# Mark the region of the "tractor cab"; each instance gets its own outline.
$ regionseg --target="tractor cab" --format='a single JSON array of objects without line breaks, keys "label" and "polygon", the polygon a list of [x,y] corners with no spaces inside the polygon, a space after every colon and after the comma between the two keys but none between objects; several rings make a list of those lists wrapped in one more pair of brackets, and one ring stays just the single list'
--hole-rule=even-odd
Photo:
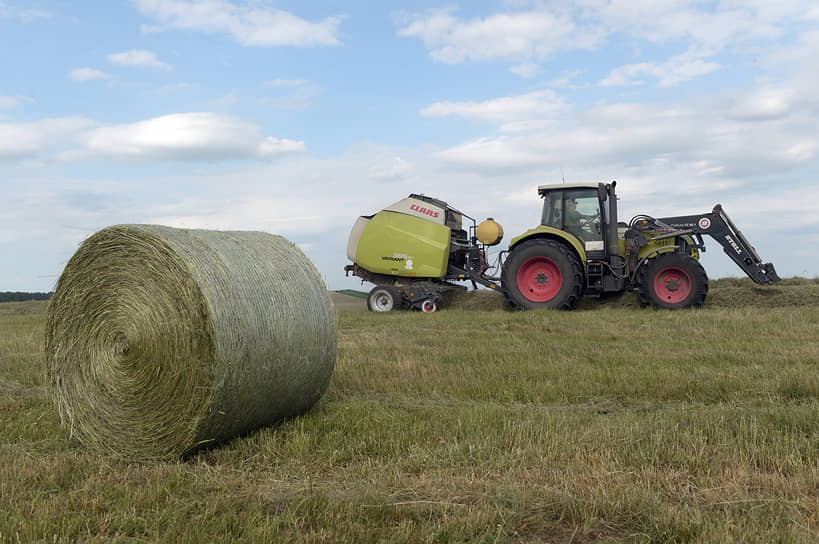
[{"label": "tractor cab", "polygon": [[543,200],[543,210],[541,224],[568,232],[577,238],[583,246],[589,259],[605,258],[606,227],[609,223],[608,216],[609,207],[605,203],[607,193],[600,190],[600,183],[593,184],[557,185],[540,185],[538,191]]}]

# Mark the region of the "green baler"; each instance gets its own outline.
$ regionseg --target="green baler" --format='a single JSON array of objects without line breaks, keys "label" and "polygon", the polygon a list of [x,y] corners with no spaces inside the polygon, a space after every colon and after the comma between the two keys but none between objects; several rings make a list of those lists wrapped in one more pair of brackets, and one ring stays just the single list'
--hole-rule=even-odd
[{"label": "green baler", "polygon": [[[345,271],[377,285],[368,295],[368,307],[375,311],[386,311],[402,307],[409,307],[427,312],[435,311],[440,303],[442,292],[448,289],[466,289],[454,281],[469,280],[498,290],[500,286],[486,276],[487,268],[485,246],[499,243],[502,237],[502,227],[490,219],[477,226],[474,219],[451,207],[444,201],[422,195],[412,194],[373,215],[359,217],[354,225],[348,242],[347,255],[354,264],[345,267]],[[471,222],[467,230],[463,229],[464,217]]]}]

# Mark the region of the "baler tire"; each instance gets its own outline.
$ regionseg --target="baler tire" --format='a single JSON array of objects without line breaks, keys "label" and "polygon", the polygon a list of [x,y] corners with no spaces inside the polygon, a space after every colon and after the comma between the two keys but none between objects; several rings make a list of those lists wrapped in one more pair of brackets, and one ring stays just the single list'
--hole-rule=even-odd
[{"label": "baler tire", "polygon": [[708,290],[708,278],[702,266],[698,260],[688,255],[677,253],[664,253],[654,258],[641,268],[639,289],[640,301],[643,306],[650,306],[656,309],[665,309],[674,310],[692,307],[699,307],[704,304]]},{"label": "baler tire", "polygon": [[584,283],[583,269],[577,256],[566,244],[550,239],[538,238],[524,242],[512,249],[504,264],[501,279],[507,301],[513,309],[523,310],[544,308],[549,309],[572,310],[583,293]]},{"label": "baler tire", "polygon": [[401,308],[402,301],[400,292],[389,287],[380,286],[376,286],[369,292],[367,299],[367,307],[369,311],[380,312],[387,312]]}]

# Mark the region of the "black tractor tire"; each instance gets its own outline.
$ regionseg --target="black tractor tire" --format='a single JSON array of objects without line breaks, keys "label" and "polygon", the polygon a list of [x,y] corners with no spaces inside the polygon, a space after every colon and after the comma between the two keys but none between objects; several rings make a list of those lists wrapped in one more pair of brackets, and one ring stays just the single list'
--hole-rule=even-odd
[{"label": "black tractor tire", "polygon": [[538,238],[521,243],[512,249],[504,264],[501,279],[506,297],[512,308],[521,310],[545,308],[549,309],[572,310],[583,293],[584,283],[583,269],[577,256],[565,243],[550,239]]},{"label": "black tractor tire", "polygon": [[369,293],[367,299],[367,306],[368,310],[376,312],[386,312],[401,309],[402,305],[402,298],[400,290],[387,286],[376,286]]},{"label": "black tractor tire", "polygon": [[701,264],[691,256],[679,253],[664,253],[654,258],[641,268],[639,291],[642,305],[657,308],[674,310],[692,307],[699,307],[703,305],[708,291],[708,278]]}]

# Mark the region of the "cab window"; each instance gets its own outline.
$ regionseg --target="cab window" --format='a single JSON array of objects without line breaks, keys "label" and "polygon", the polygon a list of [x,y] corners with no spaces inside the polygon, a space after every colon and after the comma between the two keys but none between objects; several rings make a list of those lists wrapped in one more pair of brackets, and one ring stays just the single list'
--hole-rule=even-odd
[{"label": "cab window", "polygon": [[597,189],[583,189],[581,190],[563,191],[563,229],[571,233],[583,241],[603,241],[600,213],[600,204]]},{"label": "cab window", "polygon": [[541,224],[546,226],[550,226],[556,228],[561,229],[563,228],[562,217],[562,211],[563,207],[562,200],[563,191],[552,191],[543,196],[544,203]]}]

